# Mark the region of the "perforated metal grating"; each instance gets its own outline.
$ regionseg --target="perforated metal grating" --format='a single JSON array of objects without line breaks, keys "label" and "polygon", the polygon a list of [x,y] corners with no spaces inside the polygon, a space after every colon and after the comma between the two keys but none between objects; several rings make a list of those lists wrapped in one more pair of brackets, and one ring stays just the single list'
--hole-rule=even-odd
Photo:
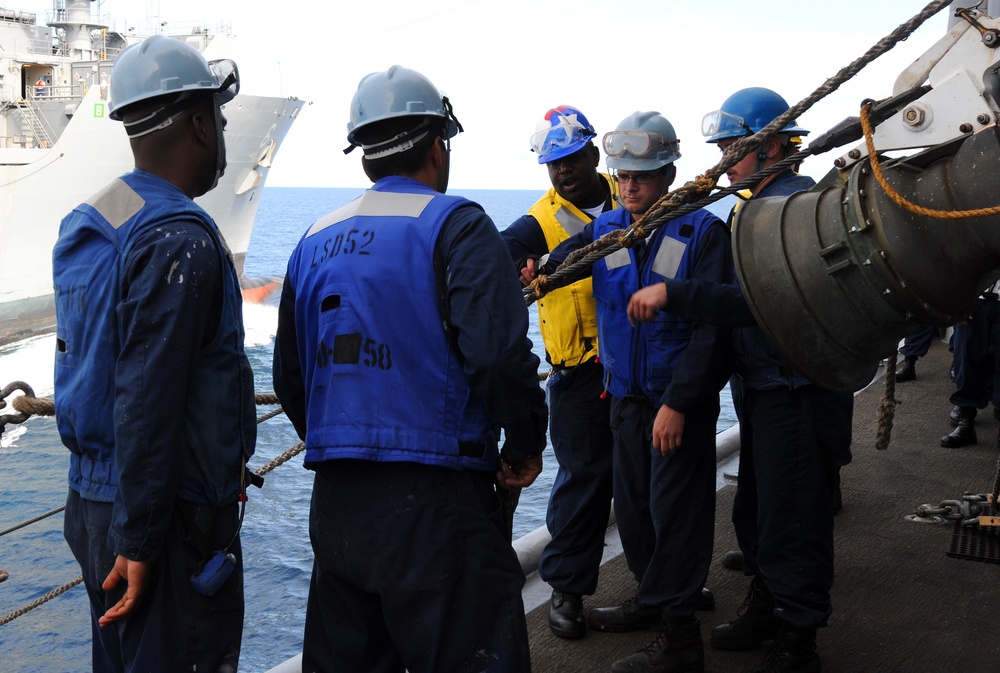
[{"label": "perforated metal grating", "polygon": [[947,554],[951,557],[983,562],[1000,564],[1000,527],[966,527],[959,521],[955,521],[953,527],[952,535]]}]

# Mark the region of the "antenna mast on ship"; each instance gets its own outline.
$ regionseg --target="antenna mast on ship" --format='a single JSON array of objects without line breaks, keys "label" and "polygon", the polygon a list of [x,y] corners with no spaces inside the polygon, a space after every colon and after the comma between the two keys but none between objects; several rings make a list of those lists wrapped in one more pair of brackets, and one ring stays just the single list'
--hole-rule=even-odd
[{"label": "antenna mast on ship", "polygon": [[95,47],[92,35],[95,30],[106,31],[107,27],[93,20],[90,9],[90,3],[95,0],[53,0],[53,19],[48,25],[62,31],[60,48],[64,55],[68,56],[75,60],[104,60],[106,56],[103,47]]}]

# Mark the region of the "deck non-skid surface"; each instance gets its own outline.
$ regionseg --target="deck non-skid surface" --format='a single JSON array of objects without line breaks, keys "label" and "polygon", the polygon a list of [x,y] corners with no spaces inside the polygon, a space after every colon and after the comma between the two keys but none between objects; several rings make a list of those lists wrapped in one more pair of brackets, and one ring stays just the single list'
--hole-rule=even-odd
[{"label": "deck non-skid surface", "polygon": [[[878,409],[885,385],[879,380],[855,398],[853,462],[842,470],[843,510],[835,519],[836,573],[832,594],[834,610],[827,627],[819,630],[817,641],[825,673],[893,672],[920,673],[1000,673],[1000,565],[948,557],[952,525],[916,523],[906,519],[921,504],[960,498],[963,492],[988,493],[996,475],[998,426],[990,407],[980,412],[976,422],[979,444],[959,449],[944,449],[938,442],[948,431],[949,396],[955,387],[948,378],[951,356],[945,344],[935,341],[929,354],[917,363],[917,380],[896,385],[897,404],[891,442],[885,451],[875,450]],[[710,649],[707,636],[713,627],[734,618],[747,590],[748,578],[719,564],[722,553],[736,547],[730,516],[735,487],[727,486],[718,493],[714,558],[707,584],[716,595],[717,609],[699,613],[708,673],[739,673],[754,670],[766,650],[727,652]],[[608,671],[612,662],[642,647],[656,636],[652,631],[612,634],[589,631],[583,640],[569,641],[555,637],[547,627],[547,603],[527,614],[534,673]],[[621,555],[603,566],[596,595],[585,598],[585,608],[614,605],[634,596],[636,585]]]}]

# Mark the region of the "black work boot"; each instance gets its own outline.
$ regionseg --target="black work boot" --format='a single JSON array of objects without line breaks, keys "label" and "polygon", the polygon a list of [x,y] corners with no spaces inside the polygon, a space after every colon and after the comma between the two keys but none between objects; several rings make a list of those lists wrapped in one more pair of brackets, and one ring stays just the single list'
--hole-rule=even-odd
[{"label": "black work boot", "polygon": [[816,651],[815,637],[816,629],[798,630],[783,622],[778,634],[775,638],[759,667],[751,673],[820,673],[821,669],[820,658]]},{"label": "black work boot", "polygon": [[896,382],[902,382],[911,381],[916,379],[915,366],[917,358],[912,356],[906,356],[904,360],[896,370],[895,375]]},{"label": "black work boot", "polygon": [[588,615],[588,623],[590,627],[596,630],[608,632],[624,632],[645,629],[662,629],[662,613],[660,607],[639,604],[636,596],[618,606],[603,608],[595,608]]},{"label": "black work boot", "polygon": [[955,421],[955,429],[949,434],[941,438],[940,443],[942,447],[949,448],[958,448],[977,443],[977,438],[975,430],[974,422],[977,412],[976,407],[958,407],[956,411],[954,408],[949,417],[950,421]]},{"label": "black work boot", "polygon": [[725,567],[734,570],[742,570],[744,556],[742,550],[732,550],[724,553],[721,559],[721,564]]},{"label": "black work boot", "polygon": [[714,594],[706,586],[701,589],[699,600],[696,609],[702,611],[710,611],[715,609],[715,601]]},{"label": "black work boot", "polygon": [[553,589],[551,597],[548,618],[548,623],[553,634],[559,637],[569,639],[579,639],[584,637],[586,633],[586,624],[583,612],[582,597],[578,594],[566,593]]},{"label": "black work boot", "polygon": [[700,632],[700,620],[694,617],[684,618],[668,618],[664,622],[664,628],[653,641],[638,651],[621,660],[614,662],[611,667],[611,673],[704,673],[704,650]]},{"label": "black work boot", "polygon": [[758,648],[765,641],[774,639],[782,622],[773,615],[774,601],[764,583],[758,576],[754,576],[751,583],[745,600],[737,612],[737,619],[728,623],[719,625],[712,630],[710,637],[711,646],[716,649],[725,650],[744,650]]}]

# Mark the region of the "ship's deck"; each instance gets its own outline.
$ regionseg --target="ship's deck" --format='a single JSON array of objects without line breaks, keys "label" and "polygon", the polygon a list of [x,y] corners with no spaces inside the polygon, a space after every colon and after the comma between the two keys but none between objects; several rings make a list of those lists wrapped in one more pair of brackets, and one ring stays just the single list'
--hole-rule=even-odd
[{"label": "ship's deck", "polygon": [[[886,671],[933,672],[1000,671],[1000,645],[991,626],[1000,593],[1000,565],[949,557],[952,523],[920,524],[906,519],[921,504],[961,498],[962,492],[989,493],[996,473],[998,424],[989,408],[980,412],[976,425],[979,444],[961,449],[941,449],[939,439],[950,431],[947,418],[953,386],[949,379],[950,354],[945,344],[935,341],[929,354],[917,363],[917,380],[896,385],[897,404],[891,442],[885,451],[875,450],[878,407],[884,390],[881,379],[856,397],[852,464],[842,470],[844,509],[836,518],[836,574],[832,595],[834,611],[827,628],[820,629],[817,640],[824,671],[848,673]],[[527,613],[534,673],[607,672],[612,662],[642,647],[656,635],[652,631],[612,634],[589,631],[584,640],[568,641],[553,636],[547,627],[547,603]],[[737,548],[729,517],[735,488],[727,485],[718,494],[714,559],[707,584],[716,596],[717,610],[700,613],[706,649],[706,672],[748,672],[758,665],[765,650],[729,653],[710,649],[707,636],[713,627],[733,618],[744,597],[748,581],[740,572],[727,569],[718,562],[725,551]],[[603,566],[596,595],[585,598],[585,608],[618,604],[634,594],[635,584],[620,554]],[[536,595],[543,591],[536,576],[528,579],[536,583]]]}]

